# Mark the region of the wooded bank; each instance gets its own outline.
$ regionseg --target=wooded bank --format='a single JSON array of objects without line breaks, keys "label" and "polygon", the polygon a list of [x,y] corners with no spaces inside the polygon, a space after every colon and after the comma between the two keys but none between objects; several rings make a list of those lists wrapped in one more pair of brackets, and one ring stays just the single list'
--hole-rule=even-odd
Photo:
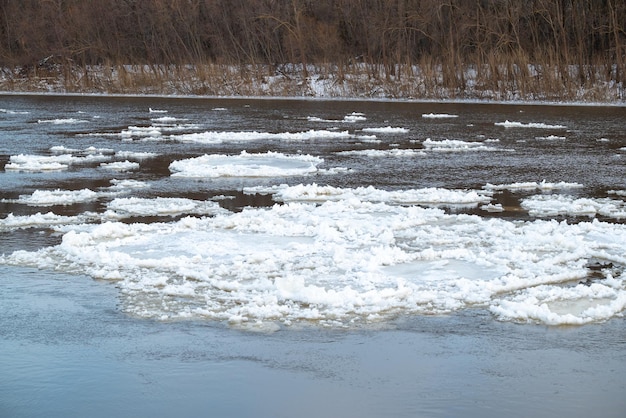
[{"label": "wooded bank", "polygon": [[626,0],[0,0],[0,66],[11,71],[8,78],[40,76],[46,70],[56,70],[68,81],[82,71],[83,84],[89,80],[88,69],[96,66],[119,69],[126,65],[140,65],[157,78],[182,76],[181,68],[191,65],[209,70],[192,78],[212,77],[221,65],[241,68],[238,76],[256,78],[277,75],[307,79],[311,70],[340,82],[356,72],[384,83],[402,83],[416,77],[432,92],[442,88],[450,95],[462,95],[479,82],[483,90],[494,91],[515,88],[520,96],[539,95],[543,89],[570,94],[603,86],[623,91],[626,80]]}]

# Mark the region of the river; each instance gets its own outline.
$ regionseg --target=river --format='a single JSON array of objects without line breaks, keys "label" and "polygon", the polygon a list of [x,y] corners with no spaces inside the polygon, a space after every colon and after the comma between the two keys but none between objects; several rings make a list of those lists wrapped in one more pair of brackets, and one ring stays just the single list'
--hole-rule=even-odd
[{"label": "river", "polygon": [[624,323],[626,246],[626,108],[610,106],[190,98],[0,95],[0,370],[0,416],[51,416],[399,416],[587,416],[591,414],[620,417],[626,412],[626,327]]}]

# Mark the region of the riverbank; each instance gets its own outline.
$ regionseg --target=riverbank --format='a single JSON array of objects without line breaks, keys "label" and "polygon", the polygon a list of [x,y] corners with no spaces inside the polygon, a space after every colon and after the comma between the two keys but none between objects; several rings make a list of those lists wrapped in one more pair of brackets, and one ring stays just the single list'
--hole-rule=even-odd
[{"label": "riverbank", "polygon": [[626,103],[626,87],[611,80],[611,71],[605,68],[587,69],[583,75],[577,67],[571,67],[564,72],[563,68],[531,66],[525,68],[510,66],[477,68],[473,65],[447,74],[436,66],[416,66],[396,65],[391,74],[388,67],[361,64],[344,67],[329,65],[310,65],[305,70],[300,66],[279,66],[257,65],[239,66],[214,64],[186,66],[148,66],[128,65],[79,67],[62,63],[46,61],[30,67],[6,68],[0,73],[0,91],[34,93],[185,96],[238,97],[281,97],[349,99],[448,100],[505,102],[595,103],[614,104]]}]

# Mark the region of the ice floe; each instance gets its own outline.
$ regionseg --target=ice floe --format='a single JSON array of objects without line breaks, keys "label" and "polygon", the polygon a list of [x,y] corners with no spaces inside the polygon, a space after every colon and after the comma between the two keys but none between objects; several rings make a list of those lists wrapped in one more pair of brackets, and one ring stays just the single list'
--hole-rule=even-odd
[{"label": "ice floe", "polygon": [[101,219],[99,214],[86,212],[76,216],[64,216],[55,214],[51,211],[46,213],[38,213],[31,215],[23,215],[19,216],[10,214],[5,218],[0,220],[0,231],[7,231],[19,229],[36,228],[52,228],[56,226],[63,226],[88,223]]},{"label": "ice floe", "polygon": [[113,162],[107,163],[101,163],[100,166],[101,168],[120,172],[131,171],[139,169],[140,165],[139,163],[126,160],[124,161]]},{"label": "ice floe", "polygon": [[96,191],[86,188],[78,190],[65,190],[61,189],[47,190],[36,190],[30,195],[25,194],[21,195],[16,199],[0,199],[0,202],[22,204],[30,206],[53,206],[58,205],[65,206],[80,203],[86,203],[95,201],[103,197],[113,197],[126,194],[134,190],[142,189],[150,187],[148,183],[130,179],[120,180],[112,178],[110,187],[104,187]]},{"label": "ice floe", "polygon": [[9,109],[0,109],[0,113],[9,114],[28,114],[31,112],[27,111],[21,111]]},{"label": "ice floe", "polygon": [[502,204],[493,204],[489,204],[480,206],[480,209],[485,211],[495,213],[500,212],[504,212],[505,210]]},{"label": "ice floe", "polygon": [[146,188],[151,187],[147,182],[130,179],[111,179],[112,186],[108,188],[113,191],[127,191]]},{"label": "ice floe", "polygon": [[[626,264],[626,225],[597,221],[570,223],[551,220],[511,221],[460,214],[447,214],[441,209],[391,203],[396,200],[412,201],[412,190],[396,193],[373,189],[343,189],[307,186],[281,187],[274,192],[289,202],[267,208],[247,208],[240,212],[221,212],[209,217],[187,217],[168,223],[129,223],[111,222],[65,227],[61,244],[36,251],[18,251],[0,256],[0,263],[88,274],[96,278],[116,281],[121,293],[121,306],[128,314],[157,319],[204,318],[238,324],[262,322],[288,325],[304,321],[330,327],[349,327],[416,314],[441,314],[475,306],[488,308],[498,319],[549,324],[577,324],[601,321],[623,314],[626,298],[623,268]],[[154,207],[170,208],[195,202],[127,200],[114,200],[111,205],[132,214],[155,214]],[[611,267],[589,282],[589,260],[596,259]],[[290,201],[289,194],[302,201]],[[433,190],[429,194],[435,197],[440,191]]]},{"label": "ice floe", "polygon": [[376,149],[355,150],[345,151],[341,151],[336,154],[341,155],[349,155],[369,157],[373,158],[394,157],[410,157],[425,156],[426,154],[423,150],[407,149],[402,149],[397,148],[393,149],[382,150]]},{"label": "ice floe", "polygon": [[523,128],[546,129],[566,129],[567,127],[563,125],[552,125],[539,122],[534,122],[526,123],[514,121],[510,121],[506,120],[505,122],[496,122],[495,125],[500,126],[507,128]]},{"label": "ice floe", "polygon": [[112,219],[117,219],[130,217],[151,216],[170,216],[189,215],[193,214],[200,215],[213,215],[224,212],[215,201],[205,201],[182,198],[168,198],[164,197],[150,198],[144,198],[131,197],[127,198],[117,198],[107,203],[107,210],[102,217]]},{"label": "ice floe", "polygon": [[[66,170],[72,165],[103,163],[106,167],[108,162],[115,158],[121,158],[139,160],[155,157],[158,154],[141,152],[125,151],[116,152],[113,149],[89,147],[85,149],[78,149],[68,148],[64,146],[54,146],[49,149],[52,155],[28,155],[22,154],[10,156],[9,161],[5,166],[5,170],[13,171],[32,172],[61,171]],[[124,167],[125,162],[114,162],[107,168],[116,169],[128,169],[130,165],[137,166],[137,163],[129,163]]]},{"label": "ice floe", "polygon": [[562,189],[576,189],[583,188],[583,185],[579,183],[569,182],[547,182],[545,179],[540,182],[519,182],[507,184],[491,184],[489,183],[483,187],[489,190],[500,190],[523,191],[527,191],[538,190],[542,191]]},{"label": "ice floe", "polygon": [[115,153],[115,157],[120,158],[122,158],[134,160],[143,160],[156,157],[159,155],[157,153],[147,152],[125,151],[119,151]]},{"label": "ice floe", "polygon": [[364,113],[356,112],[352,112],[352,113],[345,116],[344,117],[344,122],[352,123],[360,121],[363,121],[367,120]]},{"label": "ice floe", "polygon": [[358,112],[353,112],[344,116],[343,119],[326,119],[314,116],[307,116],[307,120],[310,122],[334,123],[353,123],[367,120],[364,113]]},{"label": "ice floe", "polygon": [[429,151],[444,152],[455,152],[478,151],[501,151],[504,149],[487,145],[481,141],[470,142],[472,141],[453,140],[447,139],[438,141],[427,138],[422,142],[423,148]]},{"label": "ice floe", "polygon": [[80,190],[63,190],[59,189],[51,190],[35,190],[31,195],[20,195],[18,199],[2,199],[2,201],[23,204],[30,206],[43,206],[66,205],[70,205],[78,203],[92,202],[99,198],[99,194],[93,190],[85,188]]},{"label": "ice floe", "polygon": [[299,132],[285,132],[277,133],[254,131],[210,131],[198,133],[192,133],[169,136],[165,139],[186,143],[217,144],[228,142],[268,140],[302,141],[305,140],[331,138],[348,138],[352,136],[348,131],[320,130],[310,130]]},{"label": "ice floe", "polygon": [[440,206],[451,205],[476,205],[491,201],[491,194],[485,191],[469,190],[454,190],[439,188],[429,188],[405,190],[389,191],[378,189],[372,186],[353,188],[339,188],[331,186],[323,186],[315,184],[289,186],[284,184],[279,186],[265,187],[248,187],[243,189],[247,193],[270,193],[274,195],[274,199],[283,202],[320,202],[356,199],[366,202],[384,202],[388,204]]},{"label": "ice floe", "polygon": [[75,162],[77,160],[70,154],[66,154],[51,156],[41,156],[18,154],[20,155],[10,156],[9,161],[5,166],[5,170],[15,171],[34,172],[59,171],[68,169],[69,165]]},{"label": "ice floe", "polygon": [[154,122],[158,123],[171,124],[178,121],[183,121],[187,119],[180,119],[175,117],[169,116],[162,116],[164,117],[152,118],[151,117],[151,121]]},{"label": "ice floe", "polygon": [[208,155],[172,162],[169,167],[173,177],[213,178],[218,177],[271,177],[308,175],[318,172],[318,166],[325,160],[321,158],[308,155],[288,155],[277,152],[271,152],[256,154],[243,151],[238,155],[226,155],[218,154]]},{"label": "ice floe", "polygon": [[439,119],[452,118],[456,118],[459,116],[454,114],[436,113],[429,113],[427,114],[422,114],[422,118]]},{"label": "ice floe", "polygon": [[119,135],[124,140],[132,140],[136,138],[158,137],[162,136],[162,128],[157,126],[149,126],[145,127],[139,126],[129,126],[128,128],[121,131]]},{"label": "ice floe", "polygon": [[40,124],[47,123],[56,125],[67,124],[74,124],[85,123],[89,122],[87,120],[72,118],[59,118],[61,119],[56,119],[38,120],[37,122]]},{"label": "ice floe", "polygon": [[622,219],[626,218],[626,201],[607,198],[580,198],[564,195],[549,194],[551,195],[535,195],[522,200],[521,205],[531,216],[548,217],[552,217],[560,215],[575,216],[586,216],[593,217],[598,215],[611,218]]},{"label": "ice floe", "polygon": [[527,322],[531,321],[554,325],[568,324],[573,325],[580,325],[596,321],[600,318],[609,318],[626,310],[626,292],[624,292],[622,281],[605,280],[605,283],[595,283],[588,286],[581,283],[572,288],[566,288],[555,286],[541,286],[537,288],[530,288],[525,292],[510,298],[505,299],[491,306],[490,310],[501,319]]},{"label": "ice floe", "polygon": [[108,148],[104,148],[88,147],[84,149],[78,149],[70,148],[63,146],[51,146],[49,151],[54,154],[76,154],[84,156],[91,156],[92,159],[94,155],[104,159],[104,156],[111,155],[116,152],[112,149]]},{"label": "ice floe", "polygon": [[402,133],[406,133],[409,132],[409,128],[397,127],[388,126],[384,127],[380,127],[364,128],[361,130],[364,132],[378,133],[385,134]]}]

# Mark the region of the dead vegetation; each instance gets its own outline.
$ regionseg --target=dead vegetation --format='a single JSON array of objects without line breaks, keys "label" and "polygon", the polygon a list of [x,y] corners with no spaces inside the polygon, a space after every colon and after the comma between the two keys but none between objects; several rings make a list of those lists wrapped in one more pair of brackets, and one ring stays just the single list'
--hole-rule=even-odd
[{"label": "dead vegetation", "polygon": [[626,78],[626,3],[622,0],[472,0],[156,0],[150,1],[100,0],[94,3],[77,0],[7,0],[0,2],[0,64],[4,68],[0,82],[1,90],[210,95],[262,95],[424,98],[456,98],[510,100],[625,101]]}]

